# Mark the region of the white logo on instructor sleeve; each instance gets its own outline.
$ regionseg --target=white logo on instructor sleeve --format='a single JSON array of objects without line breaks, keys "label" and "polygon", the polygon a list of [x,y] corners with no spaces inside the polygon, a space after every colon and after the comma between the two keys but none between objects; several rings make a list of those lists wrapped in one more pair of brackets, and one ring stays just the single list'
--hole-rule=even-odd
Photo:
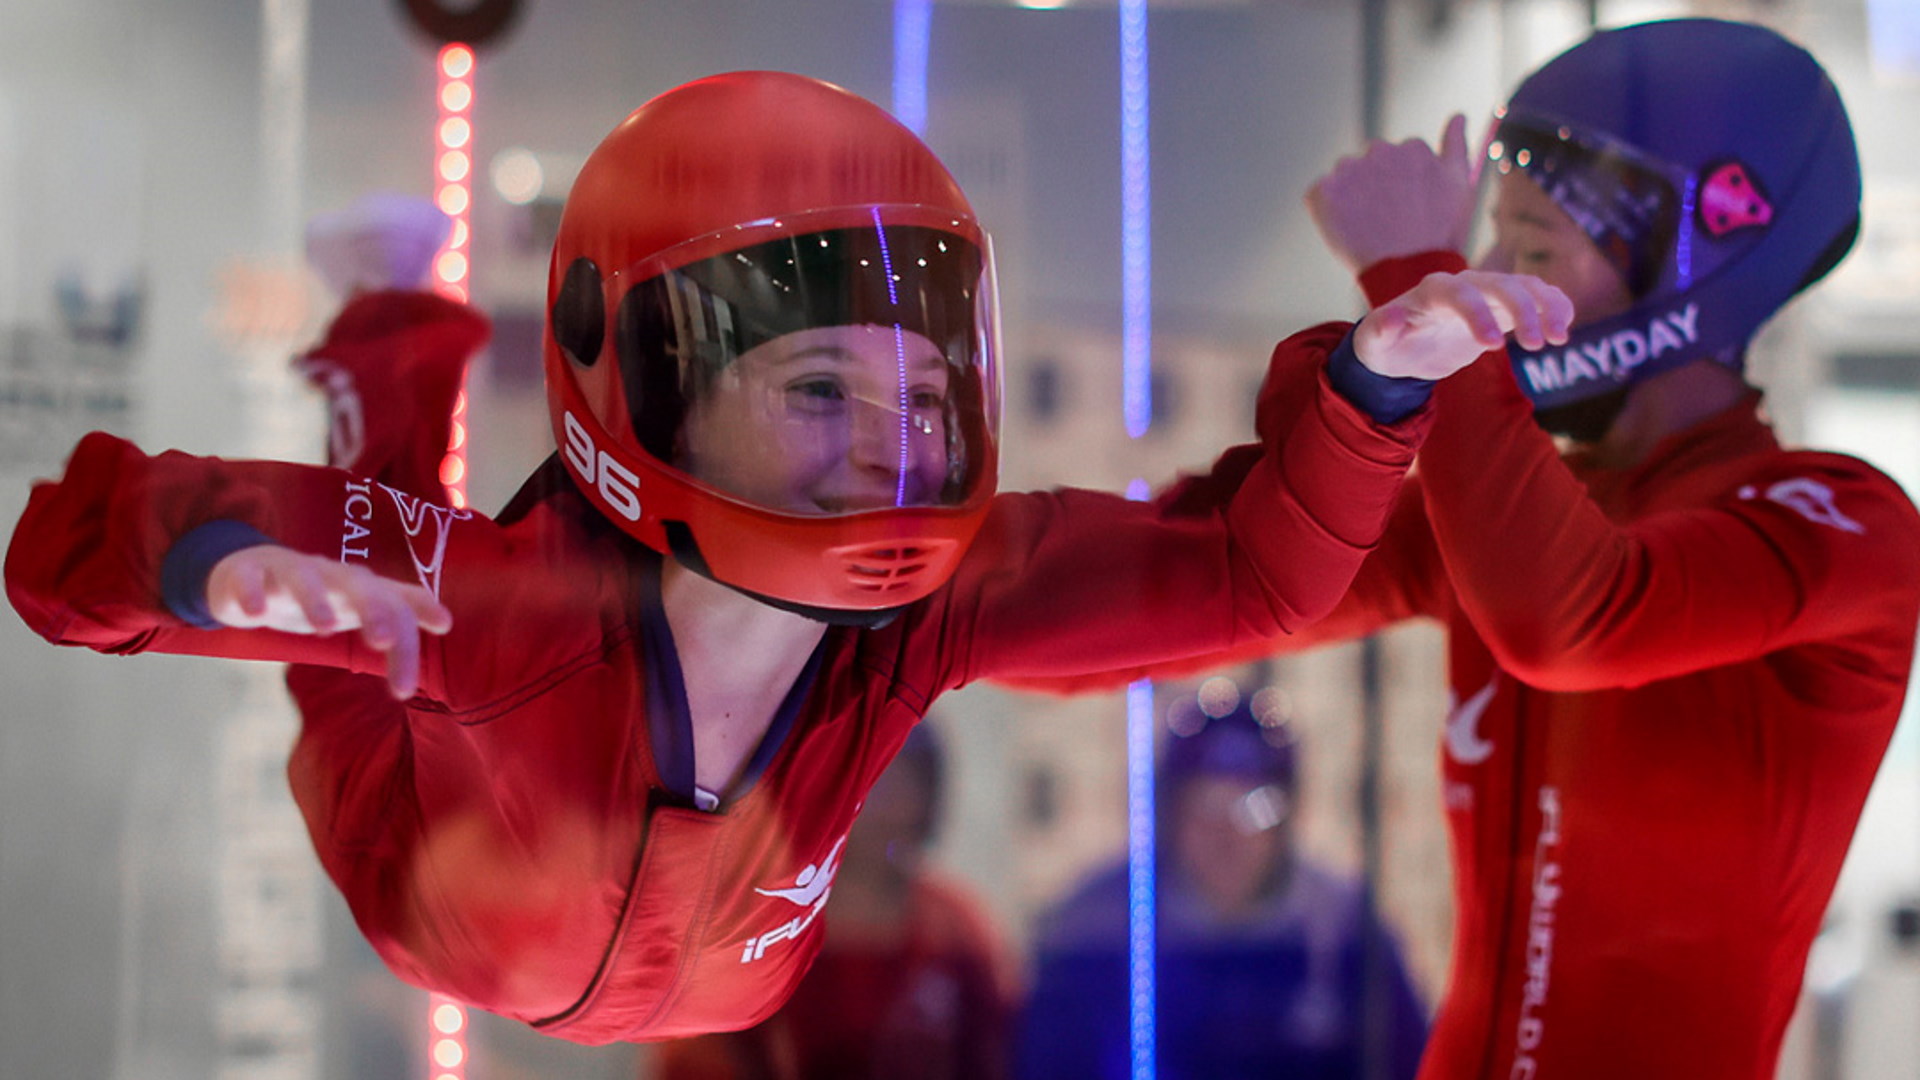
[{"label": "white logo on instructor sleeve", "polygon": [[[1766,488],[1765,498],[1794,511],[1810,521],[1861,536],[1866,532],[1865,527],[1838,509],[1836,495],[1830,487],[1813,479],[1801,477],[1780,481]],[[1744,500],[1751,500],[1760,493],[1754,486],[1750,485],[1741,488],[1737,495]]]},{"label": "white logo on instructor sleeve", "polygon": [[1497,690],[1499,675],[1497,669],[1484,687],[1462,703],[1453,691],[1449,690],[1449,711],[1445,725],[1445,745],[1448,756],[1461,765],[1476,765],[1486,761],[1495,749],[1495,743],[1481,737],[1477,730],[1481,718]]}]

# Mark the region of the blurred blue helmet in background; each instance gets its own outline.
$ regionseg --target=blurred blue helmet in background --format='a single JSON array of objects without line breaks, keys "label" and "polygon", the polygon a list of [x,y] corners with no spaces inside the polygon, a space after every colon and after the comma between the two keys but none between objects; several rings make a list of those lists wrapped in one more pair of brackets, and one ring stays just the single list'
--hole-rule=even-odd
[{"label": "blurred blue helmet in background", "polygon": [[1284,695],[1273,686],[1245,695],[1231,679],[1217,677],[1204,681],[1195,694],[1179,697],[1168,707],[1167,722],[1171,733],[1160,766],[1160,786],[1169,792],[1186,780],[1201,775],[1233,777],[1254,784],[1278,784],[1291,791],[1297,784],[1297,744]]}]

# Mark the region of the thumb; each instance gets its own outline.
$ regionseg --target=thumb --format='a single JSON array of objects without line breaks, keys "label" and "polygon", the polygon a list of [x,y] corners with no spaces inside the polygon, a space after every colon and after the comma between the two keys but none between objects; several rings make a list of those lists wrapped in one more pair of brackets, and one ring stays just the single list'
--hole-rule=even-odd
[{"label": "thumb", "polygon": [[1470,159],[1470,178],[1477,185],[1488,158],[1488,154],[1496,137],[1499,124],[1499,117],[1490,118],[1480,139],[1477,153]]},{"label": "thumb", "polygon": [[1440,158],[1449,170],[1471,178],[1472,166],[1468,156],[1466,137],[1466,116],[1462,113],[1455,113],[1449,118],[1440,140]]},{"label": "thumb", "polygon": [[1356,334],[1356,345],[1360,336],[1364,335],[1370,344],[1390,345],[1404,336],[1410,325],[1411,317],[1405,305],[1395,302],[1375,309],[1366,316]]}]

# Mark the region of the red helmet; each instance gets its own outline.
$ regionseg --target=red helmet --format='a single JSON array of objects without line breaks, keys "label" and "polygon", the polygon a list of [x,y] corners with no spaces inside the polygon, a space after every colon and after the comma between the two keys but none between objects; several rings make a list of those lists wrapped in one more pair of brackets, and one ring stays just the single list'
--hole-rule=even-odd
[{"label": "red helmet", "polygon": [[944,584],[980,526],[996,486],[999,382],[997,312],[989,243],[955,181],[924,143],[880,108],[836,86],[788,73],[746,72],[709,77],[669,91],[637,109],[596,148],[579,173],[562,216],[550,271],[545,363],[553,425],[568,471],[589,500],[621,530],[690,568],[778,606],[854,621],[919,600]]}]

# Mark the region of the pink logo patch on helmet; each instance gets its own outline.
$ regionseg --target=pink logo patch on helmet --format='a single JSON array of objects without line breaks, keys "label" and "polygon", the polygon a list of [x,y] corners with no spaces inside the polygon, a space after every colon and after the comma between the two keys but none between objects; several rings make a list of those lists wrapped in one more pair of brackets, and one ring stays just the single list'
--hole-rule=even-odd
[{"label": "pink logo patch on helmet", "polygon": [[1748,226],[1765,226],[1771,222],[1774,210],[1739,162],[1729,162],[1713,169],[1706,177],[1700,193],[1700,215],[1707,229],[1715,238]]}]

